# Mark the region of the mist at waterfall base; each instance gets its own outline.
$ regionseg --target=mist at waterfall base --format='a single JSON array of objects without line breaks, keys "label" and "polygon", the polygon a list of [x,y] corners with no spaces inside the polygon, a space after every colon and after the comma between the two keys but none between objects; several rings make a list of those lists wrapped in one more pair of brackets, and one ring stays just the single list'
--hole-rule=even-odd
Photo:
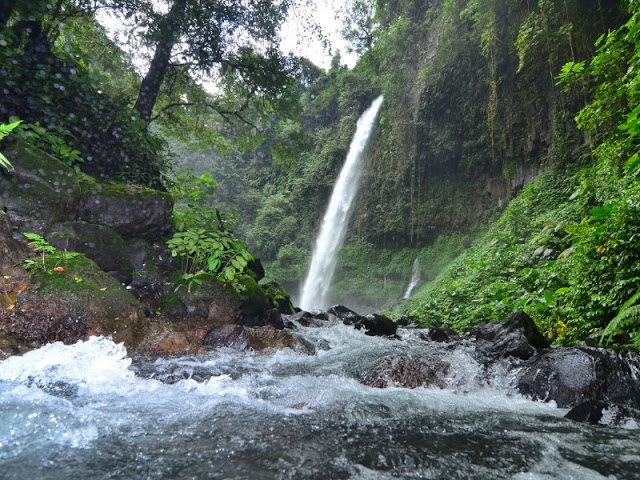
[{"label": "mist at waterfall base", "polygon": [[[488,375],[473,359],[470,346],[449,350],[446,345],[422,341],[412,329],[399,329],[400,340],[372,337],[334,320],[322,328],[300,327],[294,331],[316,347],[314,356],[287,350],[258,353],[219,349],[202,356],[167,359],[128,358],[125,348],[101,337],[69,346],[58,343],[0,362],[0,478],[5,480],[90,478],[125,479],[417,479],[611,479],[640,478],[639,431],[584,426],[561,418],[567,412],[551,404],[530,401],[516,394],[505,366],[498,363]],[[421,355],[449,362],[452,367],[446,378],[446,388],[371,388],[359,382],[373,362],[391,354]]]},{"label": "mist at waterfall base", "polygon": [[327,308],[327,295],[335,270],[339,253],[345,238],[355,199],[359,186],[361,161],[374,127],[378,112],[383,102],[383,97],[381,96],[374,100],[371,106],[362,114],[357,123],[356,131],[350,145],[348,154],[334,187],[314,248],[310,268],[301,291],[300,308],[309,311]]}]

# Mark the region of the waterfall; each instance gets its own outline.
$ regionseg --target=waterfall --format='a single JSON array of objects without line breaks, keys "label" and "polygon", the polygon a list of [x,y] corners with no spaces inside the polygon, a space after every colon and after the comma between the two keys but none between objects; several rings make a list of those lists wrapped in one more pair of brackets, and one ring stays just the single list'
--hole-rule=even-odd
[{"label": "waterfall", "polygon": [[300,307],[305,310],[311,310],[325,308],[326,297],[336,265],[338,253],[344,240],[353,204],[358,188],[360,173],[359,165],[369,138],[374,126],[377,114],[384,99],[380,95],[362,115],[358,121],[356,131],[351,143],[347,157],[333,190],[314,249],[310,268],[302,290]]},{"label": "waterfall", "polygon": [[405,299],[410,298],[412,292],[415,287],[420,279],[420,266],[418,258],[416,257],[413,263],[412,274],[410,282],[406,291],[403,297]]}]

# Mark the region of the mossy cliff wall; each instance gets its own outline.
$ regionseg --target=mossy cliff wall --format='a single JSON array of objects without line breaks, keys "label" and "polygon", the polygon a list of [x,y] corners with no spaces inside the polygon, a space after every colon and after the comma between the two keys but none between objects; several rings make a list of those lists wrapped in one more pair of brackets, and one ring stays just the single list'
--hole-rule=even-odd
[{"label": "mossy cliff wall", "polygon": [[353,233],[383,247],[423,246],[432,242],[439,234],[472,229],[493,217],[519,189],[528,184],[534,176],[552,164],[571,162],[583,149],[585,140],[575,127],[573,117],[585,100],[578,94],[565,95],[557,84],[556,76],[565,61],[586,59],[592,54],[594,41],[611,27],[620,24],[624,11],[618,3],[580,0],[552,0],[516,2],[450,0],[423,2],[405,0],[382,5],[379,15],[384,31],[375,47],[361,61],[378,73],[385,101],[370,161],[364,173],[363,186],[354,221]]}]

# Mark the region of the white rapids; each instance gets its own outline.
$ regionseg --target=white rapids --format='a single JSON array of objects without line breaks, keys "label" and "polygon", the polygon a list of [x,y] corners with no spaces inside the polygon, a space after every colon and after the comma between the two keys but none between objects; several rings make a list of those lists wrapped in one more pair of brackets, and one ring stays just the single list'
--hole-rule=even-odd
[{"label": "white rapids", "polygon": [[[204,355],[169,359],[129,358],[124,347],[106,338],[94,338],[72,345],[55,344],[0,362],[0,474],[2,480],[90,478],[118,479],[205,478],[229,479],[383,479],[400,478],[591,479],[640,477],[639,431],[587,427],[563,420],[564,411],[550,404],[530,401],[516,394],[505,365],[488,372],[473,360],[471,347],[448,348],[446,344],[424,343],[412,329],[399,329],[400,340],[372,337],[332,320],[324,328],[300,327],[294,332],[316,347],[316,354],[306,355],[288,349],[258,353],[219,349]],[[451,364],[444,388],[371,388],[360,383],[365,373],[376,360],[397,354],[433,357]]]}]

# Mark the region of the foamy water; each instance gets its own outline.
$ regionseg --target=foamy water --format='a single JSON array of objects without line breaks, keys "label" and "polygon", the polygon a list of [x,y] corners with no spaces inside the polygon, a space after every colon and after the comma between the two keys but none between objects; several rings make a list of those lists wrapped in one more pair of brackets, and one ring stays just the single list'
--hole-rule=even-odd
[{"label": "foamy water", "polygon": [[[579,425],[561,418],[567,412],[547,403],[533,402],[515,394],[506,366],[497,365],[488,375],[472,359],[470,347],[451,350],[419,340],[410,330],[400,330],[403,341],[371,337],[337,322],[326,328],[301,328],[298,333],[317,346],[319,352],[311,357],[286,350],[258,353],[222,349],[203,356],[159,360],[128,357],[125,348],[104,337],[68,346],[59,343],[0,362],[0,479],[53,478],[219,478],[223,479],[324,478],[382,479],[387,478],[505,478],[528,479],[569,478],[581,479],[640,478],[639,431],[598,428]],[[359,381],[374,361],[387,355],[399,353],[437,358],[452,364],[445,388],[377,389],[364,386]]]}]

